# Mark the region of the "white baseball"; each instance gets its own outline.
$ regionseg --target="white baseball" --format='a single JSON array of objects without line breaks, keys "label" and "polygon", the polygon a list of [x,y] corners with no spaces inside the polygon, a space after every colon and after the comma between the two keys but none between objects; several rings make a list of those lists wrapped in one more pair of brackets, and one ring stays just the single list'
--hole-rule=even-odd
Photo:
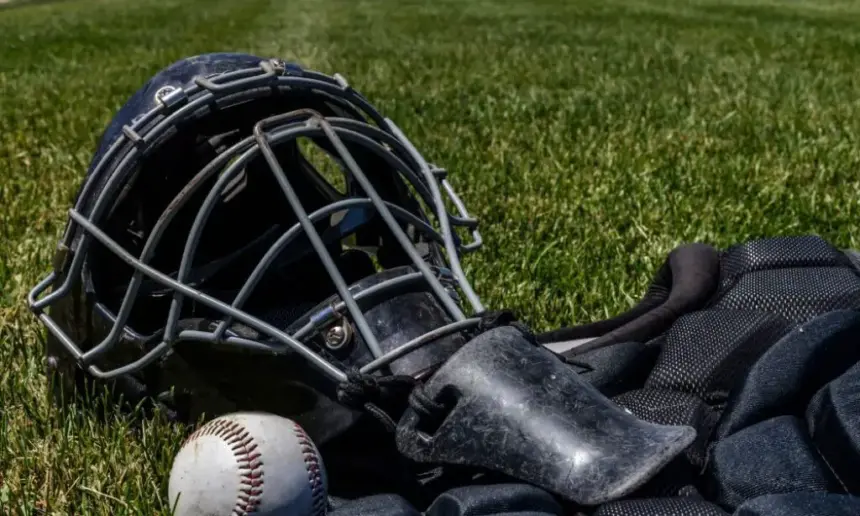
[{"label": "white baseball", "polygon": [[169,479],[168,494],[171,508],[175,505],[175,516],[252,516],[273,515],[310,516],[324,515],[327,507],[327,480],[323,462],[316,447],[301,427],[292,420],[268,413],[235,413],[216,418],[202,426],[187,439],[174,459]]}]

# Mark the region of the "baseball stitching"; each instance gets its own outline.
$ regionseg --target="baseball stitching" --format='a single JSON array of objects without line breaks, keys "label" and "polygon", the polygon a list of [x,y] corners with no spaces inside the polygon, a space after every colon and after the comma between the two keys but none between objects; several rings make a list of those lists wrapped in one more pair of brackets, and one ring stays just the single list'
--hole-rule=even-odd
[{"label": "baseball stitching", "polygon": [[313,500],[312,505],[314,515],[324,515],[327,507],[327,499],[325,495],[320,462],[316,449],[311,440],[304,430],[298,424],[294,424],[294,433],[298,439],[308,475]]},{"label": "baseball stitching", "polygon": [[219,419],[205,425],[192,434],[186,442],[208,435],[213,435],[222,439],[231,447],[239,468],[241,486],[232,512],[233,516],[246,516],[256,511],[260,503],[263,483],[263,473],[261,455],[257,448],[257,444],[247,430],[239,423],[226,419]]}]

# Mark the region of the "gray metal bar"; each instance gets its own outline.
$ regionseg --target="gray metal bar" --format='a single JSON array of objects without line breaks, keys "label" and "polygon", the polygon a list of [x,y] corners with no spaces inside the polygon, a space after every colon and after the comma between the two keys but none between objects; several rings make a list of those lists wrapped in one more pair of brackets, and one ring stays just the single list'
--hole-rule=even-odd
[{"label": "gray metal bar", "polygon": [[366,374],[374,372],[397,359],[413,351],[438,339],[457,332],[466,330],[477,326],[481,322],[481,318],[470,318],[459,321],[437,328],[410,341],[401,346],[390,351],[384,355],[375,359],[361,368],[359,372]]},{"label": "gray metal bar", "polygon": [[467,280],[461,266],[456,246],[454,241],[447,210],[435,179],[427,163],[401,130],[390,119],[386,118],[386,122],[392,131],[402,142],[420,165],[433,196],[442,234],[445,239],[448,256],[452,269],[460,287],[463,291],[476,313],[484,312],[485,308]]},{"label": "gray metal bar", "polygon": [[442,179],[441,183],[446,193],[454,204],[462,218],[461,220],[464,226],[467,222],[473,224],[471,234],[472,232],[473,242],[460,246],[461,252],[468,253],[476,250],[482,246],[483,242],[482,238],[477,228],[478,221],[470,216],[465,205],[459,197],[446,179]]},{"label": "gray metal bar", "polygon": [[[336,133],[335,129],[324,119],[320,118],[316,121],[332,142],[347,167],[365,192],[374,202],[376,208],[403,249],[412,260],[418,270],[422,273],[439,301],[455,320],[461,320],[465,317],[459,308],[445,291],[441,284],[431,272],[426,262],[421,258],[403,230],[397,223],[381,198]],[[447,237],[443,234],[443,238]]]},{"label": "gray metal bar", "polygon": [[[345,308],[345,304],[342,300],[333,305],[324,309],[317,313],[312,315],[309,321],[299,329],[293,333],[293,337],[299,340],[303,339],[317,330],[323,325],[331,321],[335,315]],[[384,290],[394,290],[403,285],[423,280],[421,273],[415,272],[396,277],[372,286],[362,291],[357,293],[354,297],[357,303],[360,303],[364,298],[373,296]]]},{"label": "gray metal bar", "polygon": [[333,282],[339,294],[346,305],[356,327],[371,352],[375,357],[383,354],[376,338],[348,289],[346,283],[320,237],[283,170],[268,141],[267,135],[263,131],[263,127],[274,119],[269,119],[257,123],[254,128],[254,134],[263,155],[269,165],[304,231]]},{"label": "gray metal bar", "polygon": [[126,374],[147,366],[165,355],[170,350],[170,345],[166,342],[161,342],[154,348],[135,361],[118,368],[108,371],[103,370],[94,365],[90,365],[86,368],[90,374],[99,378],[107,379]]},{"label": "gray metal bar", "polygon": [[[255,155],[253,148],[249,148],[233,162],[229,166],[218,178],[200,207],[189,231],[177,274],[177,281],[184,282],[189,274],[204,226],[209,220],[209,216],[215,205],[221,191],[234,177]],[[178,292],[174,294],[168,314],[165,330],[165,340],[172,341],[175,337],[183,300],[182,294]],[[212,171],[217,170],[213,166]]]},{"label": "gray metal bar", "polygon": [[[308,130],[308,121],[297,124],[296,130],[271,136],[271,142],[256,132],[220,155],[192,180],[202,178],[179,193],[154,226],[139,258],[135,258],[98,229],[98,222],[148,145],[189,115],[202,107],[229,95],[240,86],[271,84],[273,88],[309,88],[332,96],[333,100],[361,111],[384,130],[348,118],[327,120],[317,113],[305,112],[335,147],[355,178],[369,194],[368,200],[375,207],[445,308],[455,319],[464,320],[463,314],[416,251],[396,220],[406,219],[431,239],[442,243],[448,252],[455,278],[474,308],[476,297],[462,272],[451,225],[473,228],[475,241],[461,248],[464,253],[481,244],[475,220],[470,218],[463,204],[443,176],[440,182],[461,216],[454,216],[446,211],[444,201],[427,163],[394,123],[385,118],[341,77],[332,78],[318,72],[285,68],[285,75],[277,75],[281,70],[273,62],[265,61],[258,66],[223,74],[213,79],[199,78],[196,83],[182,90],[187,98],[180,106],[159,104],[122,131],[85,181],[70,215],[71,219],[61,241],[69,244],[80,232],[80,238],[61,284],[42,299],[37,299],[57,280],[57,271],[50,273],[27,294],[30,307],[48,328],[77,359],[87,363],[114,346],[127,322],[144,275],[176,290],[168,317],[164,341],[132,364],[106,372],[93,365],[88,368],[95,376],[121,374],[144,366],[168,350],[175,335],[183,297],[192,291],[189,296],[271,336],[289,347],[321,360],[319,356],[285,333],[240,310],[231,311],[230,306],[182,283],[189,271],[198,242],[186,246],[182,261],[187,260],[185,274],[174,280],[147,265],[166,228],[193,192],[213,173],[220,170],[228,158],[247,147],[240,158],[251,159],[257,155],[252,142],[257,141],[263,153],[278,141]],[[68,294],[80,275],[84,259],[92,238],[96,238],[132,267],[133,274],[120,307],[108,336],[85,353],[42,309]],[[341,140],[340,131],[343,138],[367,146],[381,156],[415,188],[428,205],[435,206],[442,230],[441,234],[406,210],[382,201]],[[348,293],[341,305],[351,311],[358,327],[367,320],[354,312],[359,294],[353,296]],[[100,195],[83,215],[84,207],[92,201],[92,190],[99,185],[103,186]],[[339,381],[344,379],[309,357],[311,363]],[[241,99],[257,98],[266,94],[257,90],[243,93]],[[274,256],[257,265],[262,271],[270,266]],[[155,126],[138,135],[137,131],[155,122]],[[119,158],[119,163],[109,171],[106,166]],[[310,239],[320,236],[311,225]],[[369,346],[376,341],[362,333]],[[234,337],[227,337],[232,344],[241,345]],[[209,218],[200,216],[200,228]],[[332,280],[342,279],[337,270]],[[376,140],[389,145],[388,150]],[[415,162],[410,166],[402,160]]]},{"label": "gray metal bar", "polygon": [[[200,186],[205,183],[205,179],[217,172],[221,163],[226,162],[231,154],[225,153],[201,170],[189,184],[177,196],[171,204],[171,208],[165,210],[156,222],[143,248],[139,261],[144,264],[150,259],[166,228],[188,199]],[[100,342],[84,353],[85,360],[91,360],[109,350],[115,343],[129,317],[142,281],[142,275],[139,269],[133,266],[134,270],[112,327],[107,336]],[[165,330],[164,339],[169,342],[173,340],[174,336],[170,330],[170,314],[168,314],[168,324]],[[240,166],[250,159],[241,156],[233,163]],[[181,282],[185,279],[180,275],[176,280]]]},{"label": "gray metal bar", "polygon": [[[217,299],[207,295],[177,281],[145,264],[140,263],[136,266],[147,276],[165,286],[178,290],[184,295],[208,307],[225,312],[248,326],[268,335],[294,350],[318,369],[329,377],[338,382],[346,380],[346,375],[305,346],[277,328],[261,320],[236,309]],[[70,216],[75,220],[98,241],[115,253],[122,260],[132,267],[137,259],[129,253],[83,216],[71,210]]]},{"label": "gray metal bar", "polygon": [[[230,336],[220,342],[255,351],[271,353],[282,353],[283,347],[276,346],[262,342],[234,336]],[[193,330],[184,330],[179,333],[179,338],[183,340],[188,340],[212,343],[216,342],[212,332],[208,332]]]},{"label": "gray metal bar", "polygon": [[[303,228],[297,223],[284,233],[269,249],[261,259],[244,284],[232,303],[233,307],[240,309],[258,284],[264,273],[282,250],[297,237]],[[352,207],[372,204],[371,199],[361,198],[352,198],[336,202],[326,206],[310,214],[309,217],[312,222],[316,222],[335,212]],[[415,225],[417,229],[438,242],[443,243],[441,235],[437,234],[428,224],[406,210],[396,205],[390,205],[397,217],[402,218]],[[228,326],[232,321],[228,317],[220,323],[215,332],[217,337],[221,337]]]}]

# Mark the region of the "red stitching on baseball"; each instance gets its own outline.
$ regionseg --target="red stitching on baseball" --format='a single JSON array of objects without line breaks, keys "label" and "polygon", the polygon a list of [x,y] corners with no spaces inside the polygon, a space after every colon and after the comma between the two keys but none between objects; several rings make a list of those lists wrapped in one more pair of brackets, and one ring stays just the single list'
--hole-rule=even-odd
[{"label": "red stitching on baseball", "polygon": [[297,437],[306,467],[313,500],[312,505],[314,515],[324,515],[327,505],[327,500],[324,491],[324,487],[322,477],[322,471],[316,449],[313,443],[304,430],[298,424],[294,424],[294,432]]},{"label": "red stitching on baseball", "polygon": [[236,459],[240,472],[240,488],[235,506],[232,512],[233,516],[244,516],[256,512],[261,501],[263,478],[262,462],[257,448],[257,444],[247,430],[239,423],[226,419],[217,419],[203,426],[189,436],[186,443],[197,438],[208,435],[213,435],[222,439],[229,445]]}]

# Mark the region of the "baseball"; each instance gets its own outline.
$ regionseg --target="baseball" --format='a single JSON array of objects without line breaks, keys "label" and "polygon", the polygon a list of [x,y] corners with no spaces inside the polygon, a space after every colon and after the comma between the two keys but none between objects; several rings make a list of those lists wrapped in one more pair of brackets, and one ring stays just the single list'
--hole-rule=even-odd
[{"label": "baseball", "polygon": [[170,474],[168,490],[169,501],[177,516],[215,516],[276,515],[309,516],[325,515],[327,505],[327,478],[322,460],[316,447],[301,427],[292,420],[268,413],[235,413],[216,418],[202,426],[185,441],[174,460]]}]

